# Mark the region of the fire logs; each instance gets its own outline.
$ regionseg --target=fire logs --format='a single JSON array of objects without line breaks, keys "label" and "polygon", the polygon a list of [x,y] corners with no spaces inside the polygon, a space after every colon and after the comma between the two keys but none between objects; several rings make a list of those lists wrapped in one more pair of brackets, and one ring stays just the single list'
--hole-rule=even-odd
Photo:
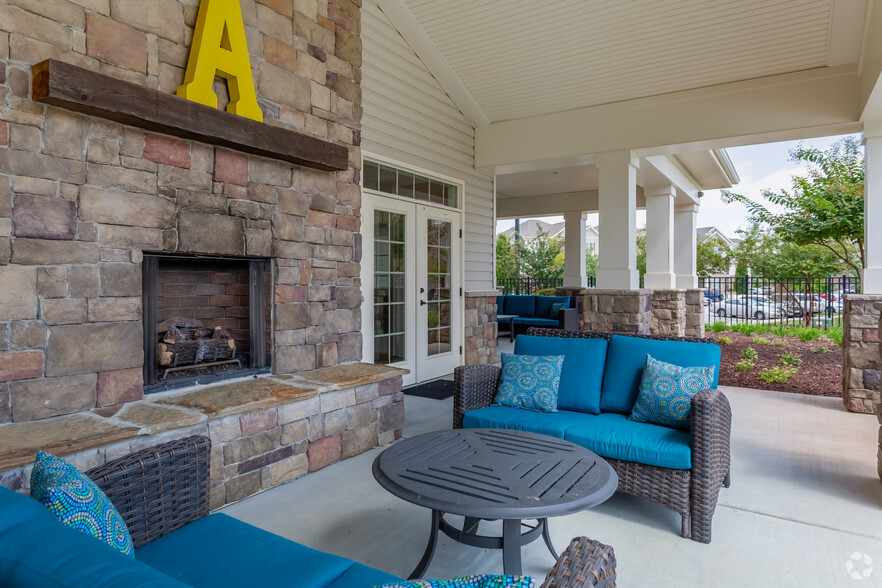
[{"label": "fire logs", "polygon": [[236,351],[235,341],[228,330],[218,326],[212,328],[204,326],[203,321],[174,317],[158,324],[157,361],[159,365],[172,367],[233,359]]}]

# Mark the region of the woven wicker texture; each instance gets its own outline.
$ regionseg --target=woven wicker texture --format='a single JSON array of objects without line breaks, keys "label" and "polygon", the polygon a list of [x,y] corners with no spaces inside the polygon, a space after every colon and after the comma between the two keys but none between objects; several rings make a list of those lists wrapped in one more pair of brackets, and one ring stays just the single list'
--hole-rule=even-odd
[{"label": "woven wicker texture", "polygon": [[541,588],[614,587],[616,583],[616,561],[613,548],[586,537],[575,537],[549,572]]},{"label": "woven wicker texture", "polygon": [[[619,477],[619,491],[647,498],[682,515],[681,536],[705,543],[711,542],[712,521],[720,489],[727,480],[730,464],[731,408],[725,395],[717,390],[704,390],[693,397],[691,410],[692,470],[677,470],[611,459],[607,459]],[[464,412],[487,406],[491,403],[498,383],[499,368],[484,365],[458,367],[455,372],[454,428],[461,427]],[[610,332],[563,331],[533,327],[527,330],[527,335],[578,338],[610,338]],[[644,335],[626,335],[658,340],[683,341],[716,344],[713,339]]]},{"label": "woven wicker texture", "polygon": [[123,518],[131,534],[135,548],[156,539],[208,514],[208,502],[210,455],[210,440],[202,436],[193,436],[152,447],[111,461],[86,473],[110,499]]}]

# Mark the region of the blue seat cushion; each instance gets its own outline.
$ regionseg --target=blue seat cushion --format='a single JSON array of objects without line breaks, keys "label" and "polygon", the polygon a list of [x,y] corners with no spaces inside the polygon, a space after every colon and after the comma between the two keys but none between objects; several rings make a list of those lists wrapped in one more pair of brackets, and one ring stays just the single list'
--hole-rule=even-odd
[{"label": "blue seat cushion", "polygon": [[[318,588],[352,586],[372,586],[396,580],[395,576],[364,566],[353,569],[355,562],[342,557],[318,551],[253,526],[221,513],[217,513],[200,519],[172,533],[136,549],[136,557],[172,577],[196,587],[241,586],[270,586],[295,585],[299,588]],[[227,548],[218,549],[218,538],[222,538]],[[354,584],[342,583],[350,577]]]},{"label": "blue seat cushion", "polygon": [[514,324],[519,324],[531,326],[545,326],[556,327],[560,324],[557,319],[533,317],[519,317],[514,319],[513,320]]},{"label": "blue seat cushion", "polygon": [[706,367],[715,366],[713,388],[717,388],[721,353],[718,345],[698,342],[657,340],[617,335],[611,335],[609,343],[601,393],[600,412],[630,413],[635,402],[647,354],[660,361],[683,367]]},{"label": "blue seat cushion", "polygon": [[465,412],[462,425],[467,428],[495,428],[528,431],[561,438],[585,447],[603,457],[674,469],[691,469],[691,438],[688,432],[657,425],[631,421],[624,415],[609,413],[595,415],[571,411],[560,410],[556,413],[539,413],[504,407],[488,407]]},{"label": "blue seat cushion", "polygon": [[535,317],[541,317],[552,318],[549,314],[554,303],[564,304],[563,308],[569,308],[570,296],[536,296],[535,307]]},{"label": "blue seat cushion", "polygon": [[691,437],[688,432],[654,424],[633,422],[625,415],[613,413],[604,413],[599,415],[584,415],[582,422],[567,427],[564,439],[587,448],[604,457],[639,463],[659,467],[677,469],[691,469]]},{"label": "blue seat cushion", "polygon": [[510,314],[530,317],[535,316],[535,296],[523,295],[507,295],[505,298],[505,310],[504,314]]},{"label": "blue seat cushion", "polygon": [[557,405],[559,410],[570,410],[598,414],[600,410],[601,389],[607,353],[607,341],[603,339],[592,339],[553,337],[542,337],[522,335],[515,342],[514,353],[520,355],[564,355]]},{"label": "blue seat cushion", "polygon": [[0,487],[0,586],[94,588],[116,588],[122,586],[134,586],[154,588],[165,587],[181,587],[185,585],[141,562],[80,531],[62,524],[45,506],[28,496]]}]

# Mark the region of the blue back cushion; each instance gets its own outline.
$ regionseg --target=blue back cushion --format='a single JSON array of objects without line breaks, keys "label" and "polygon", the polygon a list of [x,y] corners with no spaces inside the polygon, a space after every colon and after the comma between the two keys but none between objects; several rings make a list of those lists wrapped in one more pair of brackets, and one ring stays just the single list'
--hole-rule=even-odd
[{"label": "blue back cushion", "polygon": [[603,379],[600,406],[601,412],[630,413],[636,400],[647,354],[658,360],[683,367],[704,367],[715,366],[713,388],[717,388],[721,353],[719,346],[714,344],[682,341],[665,341],[615,335],[611,335]]},{"label": "blue back cushion", "polygon": [[607,341],[603,339],[590,339],[555,337],[544,337],[521,335],[516,339],[514,353],[520,355],[561,355],[565,357],[561,375],[557,404],[558,409],[600,414],[601,388],[607,354]]},{"label": "blue back cushion", "polygon": [[114,588],[122,586],[167,587],[179,587],[186,586],[143,563],[78,530],[64,525],[44,506],[28,496],[0,487],[0,586],[62,586],[76,588]]},{"label": "blue back cushion", "polygon": [[557,316],[550,317],[549,314],[551,307],[554,303],[562,303],[566,305],[562,308],[569,308],[570,296],[536,296],[535,305],[535,316],[543,318],[550,318],[557,319]]},{"label": "blue back cushion", "polygon": [[499,295],[496,299],[497,310],[497,314],[505,314],[504,309],[504,303],[506,296],[504,295]]},{"label": "blue back cushion", "polygon": [[505,298],[505,310],[504,314],[511,314],[525,316],[535,316],[535,296],[519,295],[507,295]]}]

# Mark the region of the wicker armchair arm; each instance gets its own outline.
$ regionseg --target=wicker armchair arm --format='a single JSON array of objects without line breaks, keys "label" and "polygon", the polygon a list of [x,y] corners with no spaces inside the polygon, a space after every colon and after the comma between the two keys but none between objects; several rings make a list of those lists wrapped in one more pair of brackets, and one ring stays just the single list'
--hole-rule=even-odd
[{"label": "wicker armchair arm", "polygon": [[606,587],[613,588],[616,584],[616,561],[613,548],[586,537],[575,537],[549,572],[541,588],[569,588]]},{"label": "wicker armchair arm", "polygon": [[732,414],[729,402],[725,395],[718,390],[703,390],[693,397],[691,408],[692,465],[691,482],[692,538],[704,542],[711,542],[711,519],[716,506],[719,493],[730,470],[730,442]]},{"label": "wicker armchair arm", "polygon": [[208,514],[209,498],[210,440],[203,436],[194,436],[162,444],[115,459],[86,473],[105,493],[122,516],[131,534],[134,545],[137,548]]},{"label": "wicker armchair arm", "polygon": [[489,406],[495,395],[501,371],[500,367],[486,364],[480,365],[468,365],[455,367],[454,376],[454,397],[453,428],[461,428],[464,413],[468,411]]}]

